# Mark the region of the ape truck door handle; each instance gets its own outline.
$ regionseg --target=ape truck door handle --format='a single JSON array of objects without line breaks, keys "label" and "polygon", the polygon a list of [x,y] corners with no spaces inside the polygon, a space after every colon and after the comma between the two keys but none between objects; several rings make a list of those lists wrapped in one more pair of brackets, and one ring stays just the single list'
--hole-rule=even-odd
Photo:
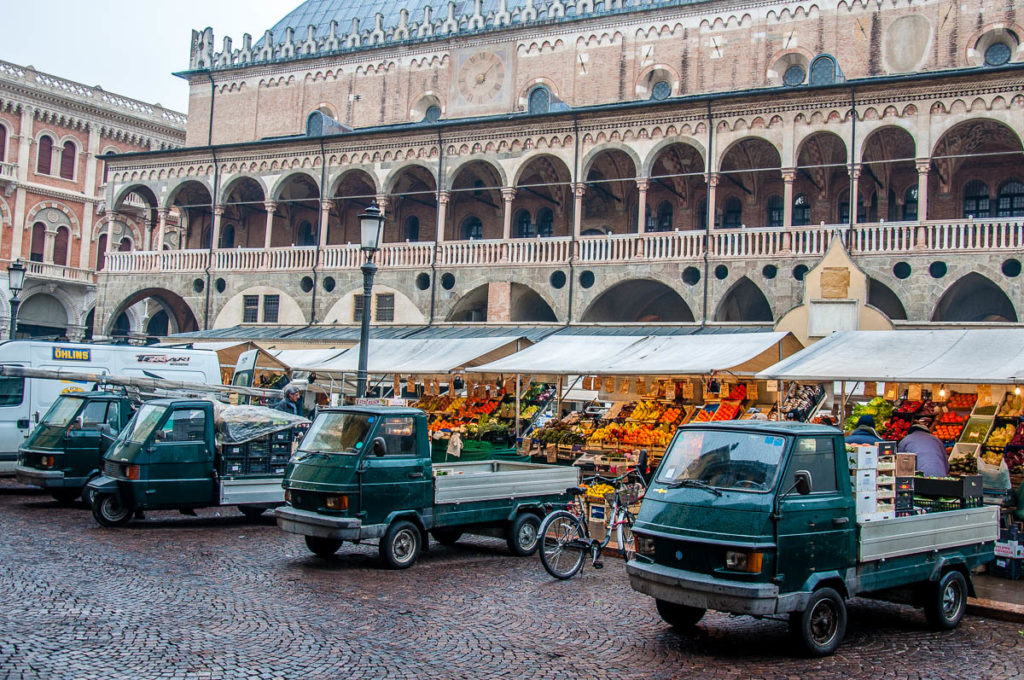
[{"label": "ape truck door handle", "polygon": [[843,526],[849,523],[849,517],[837,517],[832,519],[832,523],[836,526]]},{"label": "ape truck door handle", "polygon": [[424,476],[422,472],[410,472],[407,476],[411,479],[419,479],[424,477],[422,476]]}]

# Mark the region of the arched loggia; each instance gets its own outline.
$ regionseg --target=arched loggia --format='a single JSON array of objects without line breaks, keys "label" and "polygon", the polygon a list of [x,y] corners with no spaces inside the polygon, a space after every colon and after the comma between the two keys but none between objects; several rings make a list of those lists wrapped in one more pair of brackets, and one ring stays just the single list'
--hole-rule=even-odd
[{"label": "arched loggia", "polygon": [[598,296],[583,314],[581,321],[595,323],[676,322],[682,323],[693,322],[695,318],[689,306],[677,292],[663,283],[656,281],[643,279],[626,281],[616,284]]}]

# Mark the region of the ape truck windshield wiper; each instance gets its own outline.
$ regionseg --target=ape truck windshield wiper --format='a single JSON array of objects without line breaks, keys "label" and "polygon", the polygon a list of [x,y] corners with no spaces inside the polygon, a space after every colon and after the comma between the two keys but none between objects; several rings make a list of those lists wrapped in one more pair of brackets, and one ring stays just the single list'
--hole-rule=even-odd
[{"label": "ape truck windshield wiper", "polygon": [[696,479],[684,479],[666,483],[665,486],[669,488],[678,488],[682,487],[691,488],[698,488],[706,490],[717,496],[722,496],[722,492],[716,488],[711,486],[706,482]]}]

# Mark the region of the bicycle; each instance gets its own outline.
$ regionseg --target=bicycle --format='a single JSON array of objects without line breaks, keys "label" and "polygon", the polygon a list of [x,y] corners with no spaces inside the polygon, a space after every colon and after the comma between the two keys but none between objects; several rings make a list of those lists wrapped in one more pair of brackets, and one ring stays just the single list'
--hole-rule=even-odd
[{"label": "bicycle", "polygon": [[[615,478],[596,476],[583,481],[608,483],[617,488],[604,496],[611,506],[607,519],[605,538],[599,540],[591,536],[583,502],[578,498],[587,492],[586,487],[576,487],[566,490],[575,496],[566,509],[555,510],[547,515],[538,530],[540,538],[540,558],[545,569],[554,577],[561,580],[568,580],[581,570],[587,553],[591,556],[592,566],[596,569],[602,568],[601,553],[608,544],[614,531],[620,555],[629,560],[636,554],[631,530],[635,517],[628,506],[638,501],[645,486],[637,469],[632,469]],[[637,480],[632,483],[623,483],[631,475]]]}]

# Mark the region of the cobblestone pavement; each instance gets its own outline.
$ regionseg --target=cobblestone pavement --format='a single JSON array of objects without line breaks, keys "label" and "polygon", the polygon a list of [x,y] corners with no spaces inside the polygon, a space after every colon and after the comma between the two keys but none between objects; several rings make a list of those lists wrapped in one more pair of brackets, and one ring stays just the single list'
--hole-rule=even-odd
[{"label": "cobblestone pavement", "polygon": [[848,639],[835,656],[817,661],[796,657],[784,623],[710,613],[693,634],[678,635],[657,619],[652,600],[630,591],[621,561],[609,558],[603,572],[590,569],[567,583],[548,578],[537,558],[511,558],[498,540],[469,537],[450,549],[434,544],[417,565],[404,572],[379,569],[374,546],[347,546],[327,562],[309,555],[301,538],[279,531],[270,517],[247,523],[233,507],[201,511],[198,518],[158,511],[122,529],[100,529],[84,506],[61,509],[46,495],[0,480],[0,678],[122,678],[686,678],[1019,678],[1024,676],[1024,638],[1015,624],[967,616],[958,630],[940,634],[927,630],[922,615],[913,609],[859,600],[852,602]]}]

